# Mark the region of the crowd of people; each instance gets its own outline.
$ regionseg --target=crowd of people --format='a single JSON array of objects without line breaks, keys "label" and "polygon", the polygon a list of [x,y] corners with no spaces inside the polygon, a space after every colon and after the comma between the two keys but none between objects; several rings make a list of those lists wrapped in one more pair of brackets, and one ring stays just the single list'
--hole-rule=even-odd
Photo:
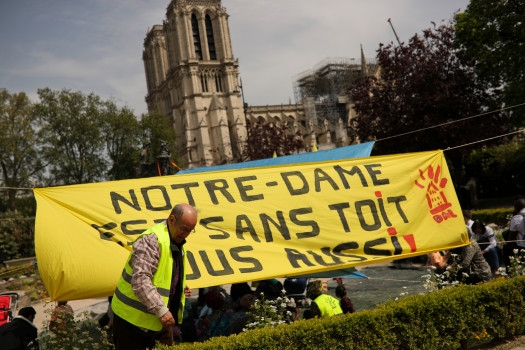
[{"label": "crowd of people", "polygon": [[[287,322],[293,322],[301,318],[333,316],[354,311],[352,303],[346,295],[342,281],[338,281],[339,287],[338,295],[340,300],[327,294],[326,285],[319,281],[309,281],[304,278],[292,278],[284,280],[284,285],[276,279],[258,281],[255,290],[247,283],[239,283],[231,286],[230,294],[220,286],[200,290],[196,303],[185,303],[191,296],[191,289],[186,284],[185,258],[186,252],[185,245],[187,237],[193,232],[197,222],[197,210],[189,204],[183,203],[174,206],[167,219],[142,233],[135,241],[113,295],[108,298],[109,304],[107,313],[99,319],[99,325],[110,332],[116,349],[151,349],[158,343],[172,345],[179,342],[203,341],[212,337],[239,333],[243,331],[250,319],[250,313],[257,300],[270,300],[289,295],[286,307]],[[0,348],[12,350],[29,349],[32,343],[37,344],[37,328],[33,323],[36,312],[32,307],[21,308],[18,316],[0,328]],[[67,331],[67,323],[74,319],[74,311],[66,301],[59,301],[51,316],[49,331],[59,335]],[[309,305],[303,302],[306,298],[311,298],[310,312],[300,312]]]},{"label": "crowd of people", "polygon": [[[329,317],[355,312],[354,306],[347,295],[343,281],[339,277],[334,297],[328,293],[326,282],[304,278],[286,278],[283,283],[276,279],[257,281],[255,290],[246,282],[232,285],[228,294],[222,287],[201,288],[196,303],[185,303],[191,295],[191,289],[186,285],[185,256],[186,238],[193,232],[197,222],[197,211],[193,206],[184,203],[174,206],[167,219],[142,233],[136,240],[124,268],[114,294],[108,299],[110,303],[106,317],[100,321],[100,326],[110,327],[116,349],[146,349],[154,347],[157,342],[167,345],[183,342],[203,341],[213,337],[241,333],[250,321],[251,313],[258,300],[270,300],[286,296],[286,322],[293,322],[302,318]],[[514,204],[514,211],[503,248],[497,240],[491,227],[473,218],[469,209],[463,212],[466,228],[470,236],[471,244],[445,252],[430,253],[430,261],[440,273],[456,263],[457,275],[464,283],[473,284],[489,281],[500,273],[500,265],[510,268],[511,256],[525,248],[525,198],[518,198]],[[20,309],[19,315],[10,322],[0,327],[0,343],[3,349],[26,349],[37,337],[37,328],[32,324],[36,313],[32,307]],[[59,302],[50,322],[50,331],[60,331],[68,317],[73,317],[73,311],[67,302]]]},{"label": "crowd of people", "polygon": [[271,301],[281,297],[287,302],[286,307],[282,316],[289,323],[302,319],[318,317],[326,317],[355,312],[352,302],[346,294],[346,290],[343,284],[339,285],[336,289],[337,298],[328,294],[326,282],[319,280],[310,281],[306,278],[286,278],[283,283],[276,279],[268,279],[255,282],[256,287],[252,288],[247,282],[232,284],[229,293],[221,287],[214,287],[202,289],[199,298],[193,303],[186,305],[182,327],[182,342],[200,342],[216,336],[227,336],[233,334],[238,334],[247,329],[247,324],[253,320],[250,315],[256,302]]},{"label": "crowd of people", "polygon": [[[454,276],[458,281],[469,284],[476,284],[480,282],[486,282],[500,275],[502,266],[508,275],[511,267],[511,257],[521,253],[519,252],[525,249],[525,198],[520,197],[515,200],[513,214],[508,228],[502,242],[498,242],[493,229],[479,220],[474,220],[471,210],[463,210],[463,215],[467,231],[470,237],[471,244],[445,252],[434,252],[429,255],[430,264],[435,267],[437,273],[441,274],[452,266],[456,267]],[[456,260],[450,258],[457,255]]]},{"label": "crowd of people", "polygon": [[[223,288],[215,287],[201,291],[196,304],[186,304],[186,300],[191,296],[191,289],[186,284],[185,258],[186,252],[185,245],[187,237],[193,232],[197,222],[197,210],[189,204],[182,203],[174,206],[167,219],[142,233],[135,241],[110,304],[113,313],[112,326],[113,339],[116,349],[144,349],[153,347],[157,341],[165,346],[184,341],[197,341],[220,335],[226,335],[242,331],[247,321],[251,307],[261,295],[267,300],[278,297],[286,287],[277,279],[258,281],[256,289],[252,292],[248,284],[233,285],[230,296]],[[326,314],[327,299],[324,292],[319,295],[306,293],[307,297],[312,298],[320,310],[310,317],[343,314],[341,308]],[[299,317],[296,301],[292,298],[289,307],[295,311],[295,317],[290,318],[291,322]],[[294,283],[285,283],[298,289],[305,282],[295,278]],[[306,284],[305,290],[313,289]]]}]

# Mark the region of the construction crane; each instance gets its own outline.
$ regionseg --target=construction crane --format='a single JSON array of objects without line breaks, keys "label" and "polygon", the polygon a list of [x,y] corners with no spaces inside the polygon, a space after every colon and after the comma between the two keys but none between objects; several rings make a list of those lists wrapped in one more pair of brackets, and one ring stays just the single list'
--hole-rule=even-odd
[{"label": "construction crane", "polygon": [[398,36],[394,28],[392,23],[391,18],[388,18],[387,23],[388,21],[390,25],[398,42],[399,46],[401,46],[401,44]]}]

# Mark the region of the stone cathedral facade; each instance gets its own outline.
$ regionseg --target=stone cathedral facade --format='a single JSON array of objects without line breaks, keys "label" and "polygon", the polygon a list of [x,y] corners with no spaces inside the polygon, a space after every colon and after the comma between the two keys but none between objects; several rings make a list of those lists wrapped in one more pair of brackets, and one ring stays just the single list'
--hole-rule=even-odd
[{"label": "stone cathedral facade", "polygon": [[316,101],[311,97],[304,97],[300,104],[253,106],[244,105],[239,76],[238,62],[233,53],[228,21],[228,15],[220,0],[172,0],[167,8],[166,17],[162,25],[154,25],[148,32],[144,41],[143,59],[147,85],[146,101],[149,113],[161,113],[170,116],[177,135],[176,149],[183,163],[182,167],[189,168],[239,162],[247,138],[246,119],[255,122],[261,118],[266,122],[287,123],[292,131],[302,133],[306,151],[329,149],[350,144],[346,130],[352,114],[351,104],[342,103],[342,119],[324,118],[316,113]]},{"label": "stone cathedral facade", "polygon": [[187,168],[235,162],[240,161],[240,156],[246,137],[246,126],[239,80],[238,61],[233,57],[227,14],[219,0],[173,0],[168,7],[164,24],[153,26],[145,36],[143,58],[145,68],[148,93],[146,99],[149,112],[157,112],[171,116],[177,135],[176,148]]}]

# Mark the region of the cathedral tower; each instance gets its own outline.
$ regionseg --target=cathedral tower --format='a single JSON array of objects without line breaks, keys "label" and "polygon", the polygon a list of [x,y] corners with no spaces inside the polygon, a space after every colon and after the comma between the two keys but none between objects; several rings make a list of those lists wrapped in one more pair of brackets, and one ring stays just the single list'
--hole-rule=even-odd
[{"label": "cathedral tower", "polygon": [[149,113],[155,112],[169,115],[177,134],[177,151],[184,162],[183,166],[188,168],[238,162],[246,139],[246,126],[239,81],[238,62],[233,55],[228,22],[228,15],[220,0],[172,0],[167,9],[166,18],[163,24],[153,26],[148,32],[144,41],[143,59],[145,68],[148,93],[146,97]]}]

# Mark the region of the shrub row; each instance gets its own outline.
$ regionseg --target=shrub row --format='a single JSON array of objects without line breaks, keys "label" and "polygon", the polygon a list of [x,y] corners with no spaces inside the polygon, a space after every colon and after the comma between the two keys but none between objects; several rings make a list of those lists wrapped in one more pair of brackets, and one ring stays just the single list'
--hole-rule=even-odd
[{"label": "shrub row", "polygon": [[507,227],[509,223],[510,218],[513,212],[512,206],[507,208],[485,209],[472,211],[473,220],[479,220],[485,224],[489,224],[493,223],[501,227]]},{"label": "shrub row", "polygon": [[[427,349],[459,349],[493,339],[502,339],[525,333],[525,276],[506,279],[502,278],[477,286],[460,285],[424,295],[409,296],[397,301],[391,301],[381,305],[375,309],[331,318],[304,320],[274,328],[259,329],[232,336],[213,338],[205,343],[181,344],[172,349],[276,349],[282,350],[293,349]],[[160,350],[172,348],[160,345]]]}]

